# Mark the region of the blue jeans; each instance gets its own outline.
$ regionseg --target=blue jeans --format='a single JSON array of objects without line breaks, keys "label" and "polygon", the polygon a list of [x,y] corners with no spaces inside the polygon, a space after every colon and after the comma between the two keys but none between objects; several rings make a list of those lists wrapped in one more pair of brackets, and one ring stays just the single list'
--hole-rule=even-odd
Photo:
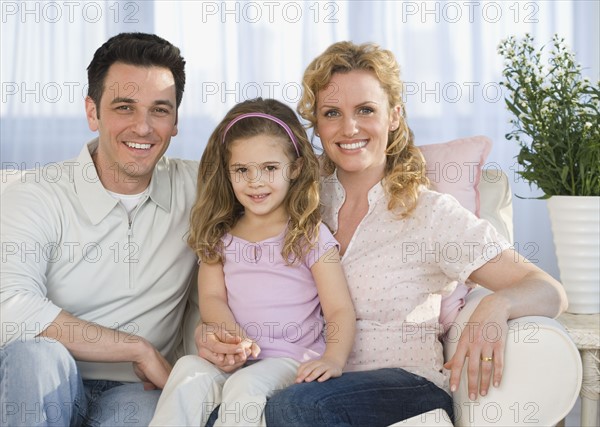
[{"label": "blue jeans", "polygon": [[426,379],[398,368],[387,368],[377,370],[345,373],[340,377],[321,383],[316,382],[296,384],[278,392],[270,398],[265,409],[268,427],[289,426],[367,426],[371,427],[384,426],[442,407],[453,421],[453,407],[450,395]]},{"label": "blue jeans", "polygon": [[34,340],[12,343],[0,349],[0,384],[1,426],[57,426],[148,425],[152,417],[160,394],[158,390],[144,391],[142,383],[124,383],[112,381],[90,380],[82,381],[73,357],[63,345],[50,339],[41,338]]}]

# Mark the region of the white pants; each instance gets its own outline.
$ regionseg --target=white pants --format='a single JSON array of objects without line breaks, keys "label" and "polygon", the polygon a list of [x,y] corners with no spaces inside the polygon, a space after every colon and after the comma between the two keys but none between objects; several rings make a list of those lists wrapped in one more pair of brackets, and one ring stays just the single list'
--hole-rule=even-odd
[{"label": "white pants", "polygon": [[230,374],[225,373],[209,362],[197,356],[188,355],[179,359],[175,365],[161,394],[150,426],[204,426],[216,406],[220,404],[219,413],[215,426],[266,426],[264,411],[267,399],[276,391],[292,384],[296,376],[299,362],[289,358],[274,358],[257,361]]}]

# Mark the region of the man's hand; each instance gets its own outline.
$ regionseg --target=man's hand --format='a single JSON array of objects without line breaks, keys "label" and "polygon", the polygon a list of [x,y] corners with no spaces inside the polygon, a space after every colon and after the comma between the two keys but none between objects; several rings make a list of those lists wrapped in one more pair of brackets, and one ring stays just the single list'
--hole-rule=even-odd
[{"label": "man's hand", "polygon": [[139,360],[132,362],[135,374],[140,378],[143,383],[145,390],[163,389],[172,368],[171,364],[161,355],[161,353],[148,342],[144,340],[146,346]]},{"label": "man's hand", "polygon": [[248,356],[253,353],[251,349],[242,345],[242,338],[231,334],[219,326],[200,323],[197,327],[195,333],[195,338],[199,356],[207,360],[225,372],[229,373],[234,371],[245,364]]},{"label": "man's hand", "polygon": [[[172,368],[170,364],[150,342],[140,336],[131,335],[115,329],[110,329],[78,318],[63,310],[59,314],[52,323],[55,327],[45,329],[39,336],[47,337],[61,342],[70,352],[76,360],[91,362],[102,362],[106,363],[119,362],[132,362],[135,374],[142,380],[145,389],[163,389]],[[85,334],[85,330],[92,324],[98,332],[100,339],[90,343]],[[61,334],[61,331],[69,330],[69,334]]]}]

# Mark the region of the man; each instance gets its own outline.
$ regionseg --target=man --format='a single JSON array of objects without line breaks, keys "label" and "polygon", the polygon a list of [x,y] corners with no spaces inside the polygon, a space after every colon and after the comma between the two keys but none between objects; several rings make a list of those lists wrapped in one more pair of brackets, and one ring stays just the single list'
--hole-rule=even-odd
[{"label": "man", "polygon": [[148,425],[161,390],[167,379],[181,335],[179,331],[196,257],[186,244],[189,212],[195,197],[197,162],[175,160],[162,157],[177,132],[177,114],[185,84],[184,61],[178,48],[156,35],[126,32],[110,39],[97,50],[88,68],[89,89],[85,104],[89,128],[99,136],[84,147],[77,159],[60,163],[56,175],[27,173],[19,183],[7,187],[2,197],[1,240],[3,253],[0,292],[0,309],[2,314],[0,390],[2,425]]}]

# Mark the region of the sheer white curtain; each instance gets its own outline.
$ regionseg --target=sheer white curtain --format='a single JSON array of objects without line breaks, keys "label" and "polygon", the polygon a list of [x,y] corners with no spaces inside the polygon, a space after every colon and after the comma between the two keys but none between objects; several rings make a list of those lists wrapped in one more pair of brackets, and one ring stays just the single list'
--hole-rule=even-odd
[{"label": "sheer white curtain", "polygon": [[[86,125],[83,100],[86,92],[86,68],[96,48],[110,36],[123,31],[155,32],[180,47],[187,62],[187,84],[180,112],[180,134],[173,140],[168,155],[199,159],[209,134],[227,110],[240,101],[258,96],[278,98],[294,107],[298,99],[303,68],[330,44],[338,40],[373,41],[393,51],[402,66],[409,122],[419,144],[441,142],[463,136],[485,134],[495,141],[489,161],[497,163],[509,174],[514,193],[527,197],[538,195],[514,175],[516,147],[503,139],[509,127],[500,86],[502,61],[495,49],[503,37],[531,32],[539,43],[550,41],[553,32],[561,34],[575,51],[590,78],[599,80],[599,5],[597,1],[361,1],[336,2],[320,1],[108,1],[66,2],[2,1],[1,49],[2,99],[0,114],[2,167],[31,167],[76,156],[84,142],[94,137]],[[515,237],[518,250],[558,277],[545,201],[515,199]]]}]

